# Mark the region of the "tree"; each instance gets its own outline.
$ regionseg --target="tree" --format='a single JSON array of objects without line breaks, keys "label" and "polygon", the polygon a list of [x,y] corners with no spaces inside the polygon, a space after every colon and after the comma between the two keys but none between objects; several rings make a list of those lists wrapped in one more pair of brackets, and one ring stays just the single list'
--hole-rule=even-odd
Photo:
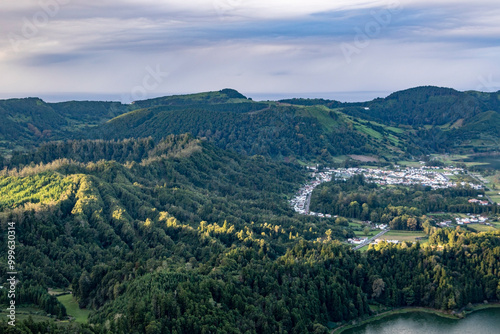
[{"label": "tree", "polygon": [[337,219],[336,217],[335,224],[345,226],[349,225],[348,224],[348,220],[346,218],[342,217],[338,217]]},{"label": "tree", "polygon": [[410,306],[414,304],[415,300],[415,295],[414,291],[411,287],[407,287],[403,289],[403,293],[406,305]]},{"label": "tree", "polygon": [[413,231],[417,229],[418,223],[417,219],[413,217],[412,218],[408,218],[407,223],[408,229]]},{"label": "tree", "polygon": [[423,222],[422,226],[423,230],[424,230],[425,234],[430,235],[432,232],[432,226],[429,220],[427,219]]},{"label": "tree", "polygon": [[373,290],[372,296],[376,298],[380,297],[386,286],[386,284],[383,279],[379,278],[375,279],[372,285],[372,292]]}]

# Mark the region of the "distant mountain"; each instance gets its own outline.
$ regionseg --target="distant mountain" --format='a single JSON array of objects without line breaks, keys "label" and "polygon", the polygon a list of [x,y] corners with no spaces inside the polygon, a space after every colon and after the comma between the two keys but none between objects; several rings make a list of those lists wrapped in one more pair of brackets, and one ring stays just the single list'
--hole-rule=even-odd
[{"label": "distant mountain", "polygon": [[292,99],[279,101],[297,105],[322,105],[332,108],[343,108],[343,113],[369,120],[377,121],[395,126],[402,125],[410,125],[416,127],[428,125],[440,126],[470,119],[483,112],[490,110],[499,110],[500,104],[499,93],[467,92],[461,92],[453,89],[430,86],[422,86],[392,93],[387,98],[378,98],[368,102],[350,103],[342,103],[334,100],[314,99]]},{"label": "distant mountain", "polygon": [[[363,114],[373,119],[394,125],[410,125],[416,127],[428,125],[439,126],[447,124],[452,124],[460,120],[467,120],[488,109],[487,105],[473,96],[452,89],[427,86],[425,87],[419,87],[393,93],[384,99],[377,99],[370,102],[361,104],[361,106],[370,108],[368,109],[363,108]],[[347,107],[346,112],[350,112]]]},{"label": "distant mountain", "polygon": [[244,95],[233,89],[226,88],[219,91],[193,94],[168,96],[133,102],[134,108],[144,108],[158,106],[175,106],[198,105],[243,102],[247,102],[248,100]]},{"label": "distant mountain", "polygon": [[0,147],[4,156],[16,149],[26,149],[52,140],[152,138],[159,140],[170,134],[190,133],[194,136],[206,139],[221,148],[228,149],[247,155],[265,155],[281,160],[295,159],[304,160],[330,160],[334,156],[355,154],[360,155],[375,155],[390,160],[402,154],[417,155],[438,152],[461,152],[497,150],[499,133],[497,125],[500,108],[500,93],[461,92],[448,88],[425,86],[395,92],[387,97],[365,102],[350,103],[321,99],[290,99],[278,101],[255,102],[233,89],[194,94],[169,96],[135,102],[129,105],[113,102],[74,101],[59,103],[48,103],[36,98],[0,100],[0,115],[4,121],[0,125]]}]

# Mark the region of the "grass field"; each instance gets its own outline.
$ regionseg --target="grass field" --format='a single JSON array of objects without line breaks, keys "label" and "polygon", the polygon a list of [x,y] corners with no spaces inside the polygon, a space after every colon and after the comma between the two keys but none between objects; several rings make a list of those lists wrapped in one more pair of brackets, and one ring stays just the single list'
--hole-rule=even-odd
[{"label": "grass field", "polygon": [[[363,231],[354,231],[355,235],[358,237],[367,237]],[[371,230],[369,234],[368,233],[368,237],[371,237],[379,233],[381,231],[379,230]]]},{"label": "grass field", "polygon": [[[339,122],[331,117],[330,114],[331,110],[327,107],[317,105],[319,106],[302,106],[297,109],[296,114],[301,116],[315,118],[319,120],[320,124],[324,127],[329,131],[333,131],[339,126]],[[338,110],[337,108],[333,110]]]},{"label": "grass field", "polygon": [[381,239],[391,240],[406,241],[416,241],[417,236],[418,237],[422,238],[426,237],[425,233],[421,231],[399,231],[391,230],[382,236]]},{"label": "grass field", "polygon": [[488,194],[492,200],[497,203],[500,203],[500,196],[498,190],[496,191],[492,191],[486,192],[487,196]]},{"label": "grass field", "polygon": [[[30,316],[35,322],[50,321],[54,321],[56,318],[48,317],[46,312],[43,310],[34,306],[20,306],[16,308],[16,321],[20,321],[27,320]],[[6,318],[7,312],[6,310],[7,306],[5,305],[1,305],[0,311],[0,315],[1,319]]]},{"label": "grass field", "polygon": [[381,139],[383,138],[382,134],[381,134],[373,129],[366,127],[368,126],[362,125],[358,125],[360,126],[355,126],[357,130],[358,130],[364,133],[377,139]]},{"label": "grass field", "polygon": [[479,232],[487,232],[494,231],[498,230],[494,227],[492,226],[490,226],[479,224],[470,224],[469,227]]},{"label": "grass field", "polygon": [[478,181],[476,178],[469,175],[457,174],[459,175],[453,175],[449,177],[450,179],[451,180],[457,182],[478,183]]},{"label": "grass field", "polygon": [[332,157],[333,162],[337,163],[341,163],[345,161],[347,158],[347,156],[343,155],[341,156],[336,156]]},{"label": "grass field", "polygon": [[368,250],[369,246],[370,245],[367,245],[363,247],[358,250],[358,251],[362,252],[366,252]]},{"label": "grass field", "polygon": [[486,192],[491,198],[494,202],[500,203],[500,171],[496,171],[494,175],[491,175],[484,178],[488,181],[487,186],[491,189],[493,190]]},{"label": "grass field", "polygon": [[364,226],[361,220],[353,218],[351,219],[349,219],[349,226],[352,227],[360,227],[362,228]]},{"label": "grass field", "polygon": [[397,164],[404,167],[420,167],[423,165],[416,161],[399,161]]},{"label": "grass field", "polygon": [[49,294],[52,295],[56,296],[63,293],[67,292],[67,289],[55,289],[49,288],[48,291]]},{"label": "grass field", "polygon": [[74,317],[76,322],[82,323],[86,323],[90,312],[89,310],[79,308],[78,303],[72,294],[63,295],[56,298],[66,307],[66,308],[68,315]]},{"label": "grass field", "polygon": [[461,161],[469,158],[470,157],[469,155],[447,154],[435,154],[431,155],[433,158],[441,161],[445,163],[446,164],[454,164]]},{"label": "grass field", "polygon": [[[363,230],[366,225],[361,222],[360,220],[356,219],[351,219],[353,220],[349,221],[349,227],[353,229],[356,236],[359,237],[366,237]],[[370,237],[375,235],[380,231],[375,230],[371,230],[367,237]]]}]

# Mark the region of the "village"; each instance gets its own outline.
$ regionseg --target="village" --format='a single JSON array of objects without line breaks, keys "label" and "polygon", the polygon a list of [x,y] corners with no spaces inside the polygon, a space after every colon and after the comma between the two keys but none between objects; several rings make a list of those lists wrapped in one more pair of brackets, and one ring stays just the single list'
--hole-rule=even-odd
[{"label": "village", "polygon": [[[313,212],[309,210],[310,197],[315,187],[325,182],[329,182],[334,178],[345,180],[355,175],[363,174],[367,182],[372,182],[381,185],[401,185],[406,186],[419,185],[428,186],[433,189],[446,188],[461,186],[467,186],[479,190],[483,189],[483,185],[469,182],[455,182],[450,179],[451,176],[464,173],[464,169],[448,167],[444,168],[423,166],[419,168],[399,168],[392,170],[373,168],[341,168],[337,169],[329,168],[325,168],[320,171],[314,166],[307,168],[313,172],[311,174],[312,180],[301,188],[296,195],[290,202],[296,212],[303,214],[327,218],[332,218],[332,215],[328,214]],[[469,203],[476,203],[480,205],[488,205],[489,201],[477,199],[470,199]]]},{"label": "village", "polygon": [[450,179],[451,176],[464,173],[464,170],[460,168],[444,168],[423,166],[419,168],[414,168],[410,167],[402,169],[390,170],[381,169],[355,168],[327,169],[325,173],[334,174],[338,177],[346,179],[354,175],[363,174],[368,182],[373,182],[382,185],[402,185],[406,186],[417,185],[429,186],[433,189],[446,188],[460,186],[470,186],[471,188],[479,190],[484,187],[480,184],[465,182],[455,182]]}]

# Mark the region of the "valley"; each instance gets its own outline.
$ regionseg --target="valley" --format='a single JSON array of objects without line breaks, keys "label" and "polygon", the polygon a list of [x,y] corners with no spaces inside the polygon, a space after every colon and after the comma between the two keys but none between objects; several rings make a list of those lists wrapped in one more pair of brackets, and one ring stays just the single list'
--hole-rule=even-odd
[{"label": "valley", "polygon": [[[231,89],[195,94],[168,96],[126,104],[115,102],[81,102],[47,103],[38,99],[0,100],[0,115],[5,122],[0,127],[0,228],[2,232],[0,260],[7,263],[7,223],[15,221],[18,271],[19,332],[86,333],[323,333],[372,316],[381,310],[404,307],[423,307],[452,312],[473,304],[500,300],[500,222],[500,172],[495,164],[497,154],[495,122],[500,105],[496,93],[463,92],[439,87],[418,87],[366,102],[349,103],[320,99],[290,99],[278,101],[254,101]],[[9,302],[6,289],[0,288],[0,304],[4,309]],[[0,332],[8,329],[6,321],[0,321]],[[2,280],[7,274],[4,264],[0,269]],[[55,292],[72,292],[57,297]]]}]

